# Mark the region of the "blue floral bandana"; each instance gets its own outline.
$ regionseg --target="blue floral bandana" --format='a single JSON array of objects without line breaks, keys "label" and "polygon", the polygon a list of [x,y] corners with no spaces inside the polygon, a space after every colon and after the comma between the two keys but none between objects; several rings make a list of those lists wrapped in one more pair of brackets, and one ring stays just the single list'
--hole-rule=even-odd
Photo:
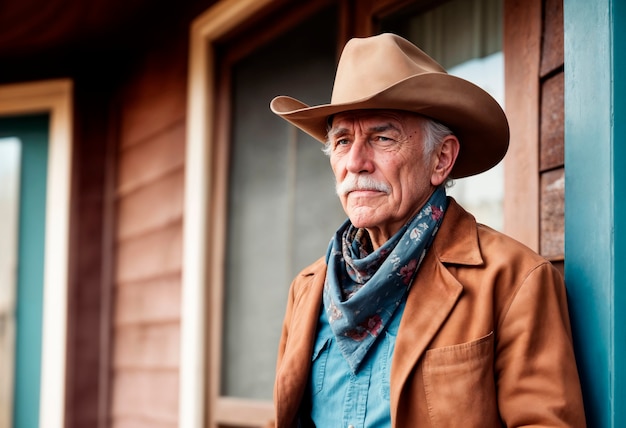
[{"label": "blue floral bandana", "polygon": [[354,373],[379,335],[385,328],[395,311],[401,304],[413,281],[421,263],[436,234],[448,203],[444,187],[440,187],[433,194],[417,215],[382,246],[374,252],[367,230],[355,228],[348,219],[339,229],[330,243],[327,255],[327,272],[323,295],[324,307],[339,348]]}]

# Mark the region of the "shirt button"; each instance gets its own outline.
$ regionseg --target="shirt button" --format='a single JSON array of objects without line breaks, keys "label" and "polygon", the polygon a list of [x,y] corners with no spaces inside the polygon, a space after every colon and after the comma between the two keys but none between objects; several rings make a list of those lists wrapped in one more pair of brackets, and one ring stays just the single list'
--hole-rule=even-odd
[{"label": "shirt button", "polygon": [[356,428],[352,425],[349,425],[348,428]]}]

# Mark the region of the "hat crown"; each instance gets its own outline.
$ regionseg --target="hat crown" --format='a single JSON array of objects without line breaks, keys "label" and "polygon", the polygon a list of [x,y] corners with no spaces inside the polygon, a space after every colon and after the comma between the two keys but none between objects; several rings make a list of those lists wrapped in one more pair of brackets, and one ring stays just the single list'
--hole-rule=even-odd
[{"label": "hat crown", "polygon": [[394,34],[386,33],[372,37],[352,39],[346,44],[338,64],[331,100],[331,104],[346,103],[372,96],[412,76],[428,73],[440,73],[447,74],[443,67],[410,42],[405,39]]}]

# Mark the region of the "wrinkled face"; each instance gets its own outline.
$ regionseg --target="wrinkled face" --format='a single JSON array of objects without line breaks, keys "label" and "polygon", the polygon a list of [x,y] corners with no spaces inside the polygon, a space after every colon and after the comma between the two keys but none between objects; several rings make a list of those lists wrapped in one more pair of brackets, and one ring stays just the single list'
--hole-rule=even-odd
[{"label": "wrinkled face", "polygon": [[362,110],[342,113],[334,116],[328,136],[331,166],[335,176],[337,191],[344,209],[354,226],[367,229],[375,246],[380,246],[413,217],[428,199],[436,187],[430,182],[434,163],[433,156],[425,160],[422,125],[423,119],[417,115],[406,112],[387,110]]}]

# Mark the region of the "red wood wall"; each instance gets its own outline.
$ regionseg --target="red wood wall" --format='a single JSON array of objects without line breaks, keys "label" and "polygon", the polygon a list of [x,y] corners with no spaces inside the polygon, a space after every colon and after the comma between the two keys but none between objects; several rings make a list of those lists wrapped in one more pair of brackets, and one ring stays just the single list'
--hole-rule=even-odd
[{"label": "red wood wall", "polygon": [[119,116],[120,126],[117,181],[115,191],[117,218],[115,233],[116,265],[113,300],[111,382],[111,427],[176,427],[178,419],[178,387],[179,375],[182,223],[183,209],[187,60],[187,41],[182,39],[157,46],[143,57],[122,89]]}]

